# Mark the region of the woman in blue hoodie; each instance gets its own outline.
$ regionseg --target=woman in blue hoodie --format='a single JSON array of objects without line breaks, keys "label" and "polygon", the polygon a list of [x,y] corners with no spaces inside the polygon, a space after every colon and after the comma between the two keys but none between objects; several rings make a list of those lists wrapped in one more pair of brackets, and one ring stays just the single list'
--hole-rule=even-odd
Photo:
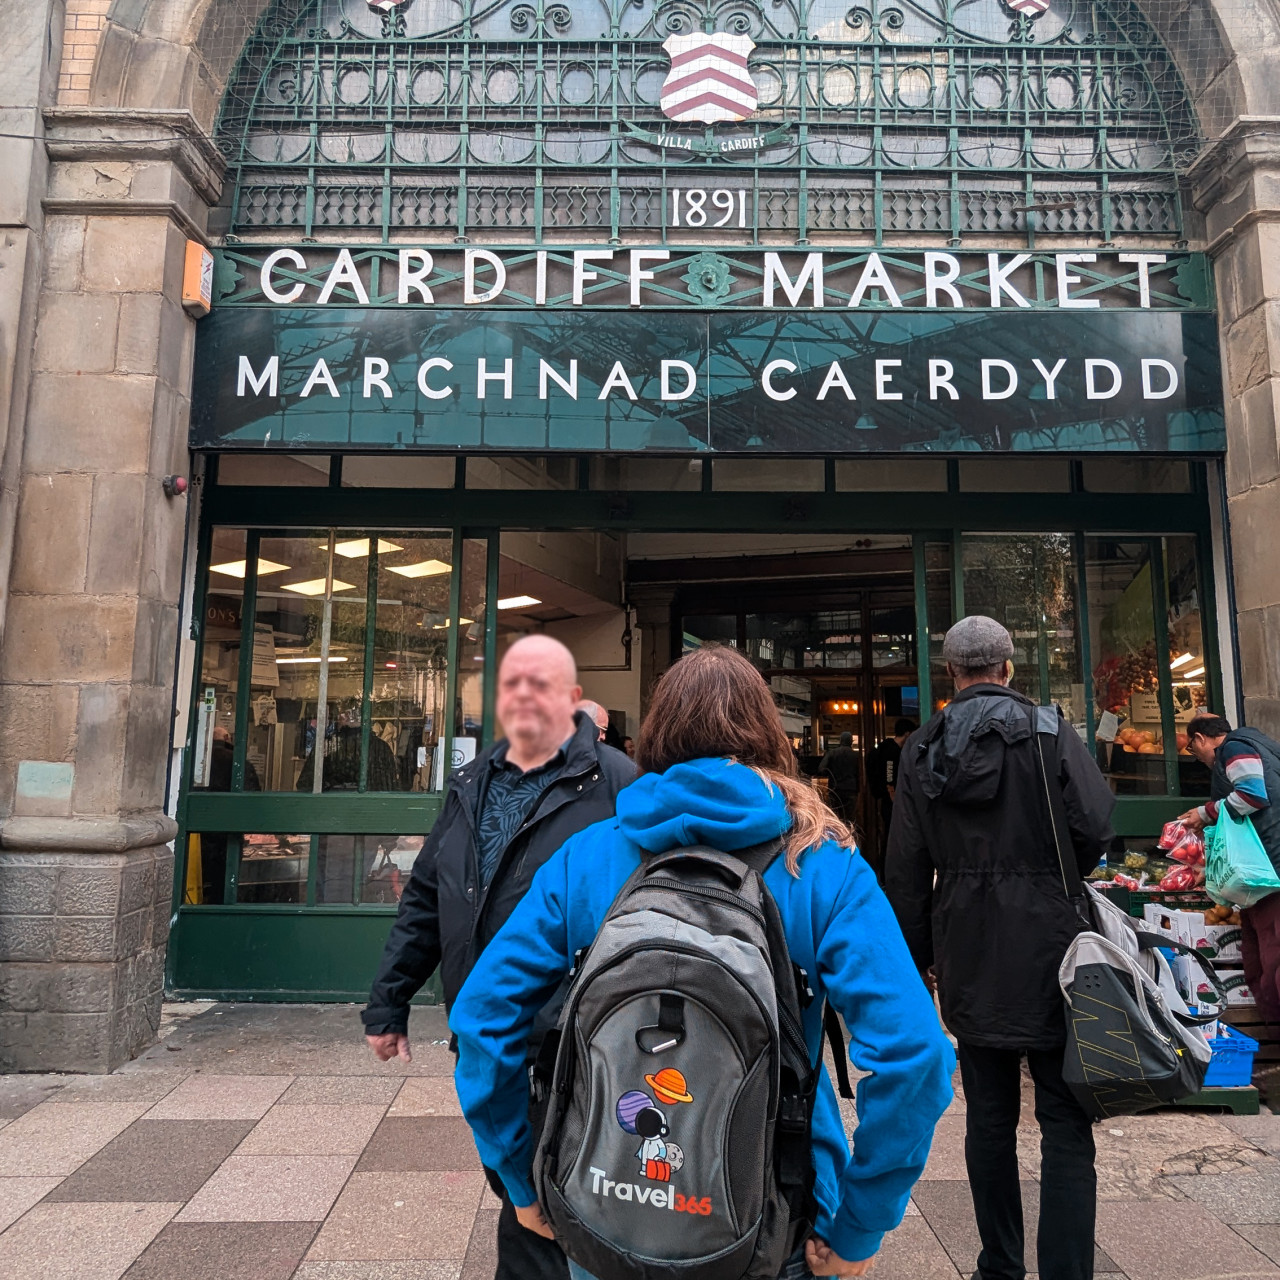
[{"label": "woman in blue hoodie", "polygon": [[[785,854],[769,867],[763,879],[778,905],[792,961],[807,972],[816,997],[804,1013],[804,1032],[813,1063],[821,1058],[823,1001],[828,999],[847,1024],[853,1065],[866,1074],[857,1090],[858,1125],[851,1153],[833,1088],[823,1071],[813,1115],[811,1137],[818,1214],[815,1235],[784,1269],[783,1278],[865,1275],[885,1233],[898,1225],[926,1161],[935,1124],[950,1101],[954,1056],[873,871],[857,852],[850,832],[800,777],[766,682],[747,658],[731,648],[703,648],[680,660],[659,680],[636,754],[645,773],[618,796],[616,816],[575,835],[539,871],[526,896],[475,966],[452,1009],[451,1026],[458,1040],[457,1091],[484,1164],[498,1171],[526,1228],[551,1236],[532,1184],[525,1045],[537,1014],[554,995],[578,951],[590,946],[616,895],[644,856],[698,843],[732,853],[785,836]],[[594,1280],[571,1261],[573,1280]]]}]

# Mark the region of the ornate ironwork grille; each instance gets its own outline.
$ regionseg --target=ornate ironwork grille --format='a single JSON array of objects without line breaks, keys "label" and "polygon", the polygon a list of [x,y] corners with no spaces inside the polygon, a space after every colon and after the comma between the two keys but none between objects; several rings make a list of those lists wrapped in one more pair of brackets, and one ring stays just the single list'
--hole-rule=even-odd
[{"label": "ornate ironwork grille", "polygon": [[[224,99],[217,134],[233,173],[223,225],[232,235],[357,236],[363,239],[571,242],[631,239],[683,241],[716,237],[778,244],[926,236],[958,243],[981,235],[1066,234],[1108,241],[1133,235],[1177,238],[1181,233],[1177,171],[1198,145],[1196,127],[1180,77],[1146,22],[1126,0],[838,0],[277,0],[245,47]],[[670,65],[664,42],[672,34],[699,31],[747,36],[758,109],[742,123],[673,125],[658,103]],[[688,216],[692,192],[701,192],[700,220]]]}]

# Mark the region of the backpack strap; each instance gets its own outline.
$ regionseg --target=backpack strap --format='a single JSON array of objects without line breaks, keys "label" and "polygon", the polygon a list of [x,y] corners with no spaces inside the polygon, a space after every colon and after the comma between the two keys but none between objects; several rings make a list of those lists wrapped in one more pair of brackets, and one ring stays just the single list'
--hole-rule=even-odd
[{"label": "backpack strap", "polygon": [[1094,923],[1091,919],[1081,875],[1069,848],[1069,826],[1061,787],[1056,770],[1050,768],[1050,760],[1056,760],[1056,739],[1060,724],[1057,706],[1050,705],[1027,708],[1035,745],[1038,770],[1049,813],[1051,829],[1064,892],[1076,915],[1080,929],[1093,932]]},{"label": "backpack strap", "polygon": [[838,1014],[828,1001],[823,1008],[823,1030],[831,1047],[839,1094],[843,1098],[852,1100],[855,1096],[849,1076],[847,1047],[842,1026]]},{"label": "backpack strap", "polygon": [[1216,972],[1203,954],[1193,948],[1164,936],[1139,929],[1134,930],[1139,949],[1145,951],[1166,949],[1193,957],[1198,963],[1218,998],[1216,1011],[1209,1014],[1193,1015],[1170,1009],[1169,1014],[1183,1026],[1198,1026],[1214,1022],[1220,1018],[1228,1003],[1228,996],[1224,985]]}]

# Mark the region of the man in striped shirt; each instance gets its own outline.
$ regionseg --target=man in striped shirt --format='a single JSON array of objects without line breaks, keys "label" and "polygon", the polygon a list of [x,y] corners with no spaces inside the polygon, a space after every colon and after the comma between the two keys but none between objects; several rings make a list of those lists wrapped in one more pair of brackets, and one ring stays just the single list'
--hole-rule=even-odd
[{"label": "man in striped shirt", "polygon": [[[1221,716],[1199,715],[1187,726],[1188,750],[1212,772],[1209,802],[1182,815],[1182,820],[1197,830],[1217,822],[1222,804],[1238,817],[1250,819],[1269,858],[1280,874],[1280,744],[1254,728],[1235,729]],[[1241,913],[1243,966],[1246,980],[1258,1003],[1259,1009],[1269,1021],[1280,1021],[1280,893],[1274,893]]]}]

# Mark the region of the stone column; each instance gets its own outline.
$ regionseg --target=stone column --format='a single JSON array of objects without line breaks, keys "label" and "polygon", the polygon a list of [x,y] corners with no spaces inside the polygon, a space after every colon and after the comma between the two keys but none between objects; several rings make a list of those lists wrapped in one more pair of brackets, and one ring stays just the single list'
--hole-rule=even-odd
[{"label": "stone column", "polygon": [[1280,738],[1280,577],[1274,551],[1280,543],[1280,117],[1240,117],[1197,161],[1191,172],[1193,204],[1204,215],[1209,253],[1214,257],[1224,361],[1227,439],[1226,479],[1246,722]]},{"label": "stone column", "polygon": [[186,500],[165,498],[162,477],[187,471],[190,368],[195,326],[180,305],[186,238],[200,236],[221,177],[217,154],[187,113],[58,108],[45,111],[49,171],[44,201],[44,260],[35,329],[7,627],[0,656],[0,1059],[0,1070],[108,1071],[153,1041],[159,1016],[172,886],[174,824],[163,812],[170,731]]}]

